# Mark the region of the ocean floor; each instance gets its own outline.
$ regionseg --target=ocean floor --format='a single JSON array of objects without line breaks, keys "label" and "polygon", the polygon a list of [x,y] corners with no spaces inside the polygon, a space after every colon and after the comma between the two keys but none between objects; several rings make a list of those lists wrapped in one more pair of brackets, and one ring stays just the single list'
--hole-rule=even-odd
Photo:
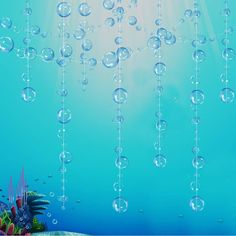
[{"label": "ocean floor", "polygon": [[40,236],[85,236],[85,234],[76,233],[63,231],[51,231],[53,232],[49,232],[35,233],[31,235]]}]

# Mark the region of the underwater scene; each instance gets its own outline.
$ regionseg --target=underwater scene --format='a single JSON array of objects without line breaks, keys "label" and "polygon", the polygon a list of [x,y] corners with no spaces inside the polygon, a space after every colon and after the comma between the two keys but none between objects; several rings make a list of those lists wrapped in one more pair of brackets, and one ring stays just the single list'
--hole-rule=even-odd
[{"label": "underwater scene", "polygon": [[235,102],[236,80],[236,0],[231,0],[0,0],[0,79],[1,83],[0,118],[0,235],[172,235],[236,235],[236,106]]}]

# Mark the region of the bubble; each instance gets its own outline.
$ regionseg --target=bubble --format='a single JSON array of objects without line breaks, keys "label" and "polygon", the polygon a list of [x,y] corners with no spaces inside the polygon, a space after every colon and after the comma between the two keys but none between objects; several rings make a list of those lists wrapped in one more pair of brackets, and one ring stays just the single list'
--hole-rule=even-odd
[{"label": "bubble", "polygon": [[205,97],[204,93],[200,90],[193,90],[191,94],[191,100],[192,104],[196,105],[200,105],[204,103]]},{"label": "bubble", "polygon": [[90,51],[92,49],[93,45],[92,41],[88,39],[85,39],[82,44],[82,49],[85,51]]},{"label": "bubble", "polygon": [[123,184],[119,183],[120,182],[116,182],[113,184],[113,188],[115,192],[121,192],[123,189]]},{"label": "bubble", "polygon": [[166,157],[163,155],[159,154],[155,156],[154,161],[153,161],[155,166],[159,168],[164,168],[166,165]]},{"label": "bubble", "polygon": [[57,6],[57,14],[61,17],[67,17],[71,15],[71,5],[67,2],[60,2]]},{"label": "bubble", "polygon": [[172,45],[176,43],[176,39],[175,35],[171,34],[173,33],[168,32],[165,38],[165,43],[168,45]]},{"label": "bubble", "polygon": [[186,16],[184,17],[190,18],[191,17],[193,13],[191,9],[187,9],[184,14]]},{"label": "bubble", "polygon": [[52,222],[52,224],[56,225],[57,223],[58,225],[58,221],[55,219],[53,219]]},{"label": "bubble", "polygon": [[128,19],[129,24],[133,26],[133,25],[137,24],[137,18],[134,16],[130,16]]},{"label": "bubble", "polygon": [[66,123],[70,122],[71,118],[72,118],[71,111],[69,109],[63,108],[59,110],[57,116],[59,122],[63,124],[68,124]]},{"label": "bubble", "polygon": [[89,66],[94,67],[97,65],[97,60],[94,58],[90,58],[88,61]]},{"label": "bubble", "polygon": [[119,61],[119,59],[116,53],[111,51],[111,52],[106,53],[103,58],[102,62],[105,67],[110,68],[114,68],[116,65],[117,67],[117,65]]},{"label": "bubble", "polygon": [[47,215],[48,219],[49,218],[52,216],[50,212],[48,212]]},{"label": "bubble", "polygon": [[14,43],[12,39],[9,37],[0,37],[0,52],[7,52],[7,53],[12,51],[14,47]]},{"label": "bubble", "polygon": [[130,53],[129,49],[128,49],[124,47],[121,47],[117,49],[117,53],[119,60],[124,60],[122,61],[126,60],[131,56]]},{"label": "bubble", "polygon": [[201,16],[201,11],[199,10],[194,10],[193,12],[194,16],[199,17]]},{"label": "bubble", "polygon": [[49,195],[49,196],[53,198],[55,195],[55,193],[54,192],[50,192]]},{"label": "bubble", "polygon": [[200,197],[198,196],[193,197],[190,201],[190,206],[192,209],[193,210],[197,212],[202,211],[204,208],[205,204],[204,200]]},{"label": "bubble", "polygon": [[200,183],[195,181],[192,181],[190,185],[191,190],[194,191],[199,191],[200,187]]},{"label": "bubble", "polygon": [[123,82],[124,78],[124,77],[123,73],[119,72],[120,73],[114,74],[113,79],[114,82],[119,83]]},{"label": "bubble", "polygon": [[59,65],[57,66],[64,67],[67,65],[67,60],[64,58],[60,58],[56,59],[56,63]]},{"label": "bubble", "polygon": [[136,28],[137,31],[141,31],[142,29],[143,28],[139,25],[137,25]]},{"label": "bubble", "polygon": [[85,36],[86,33],[85,33],[84,29],[80,28],[76,30],[75,31],[73,35],[76,40],[82,40]]},{"label": "bubble", "polygon": [[34,102],[36,97],[36,93],[34,89],[30,87],[25,87],[22,91],[21,95],[24,101],[29,103]]},{"label": "bubble", "polygon": [[158,63],[156,63],[154,67],[154,73],[158,76],[163,76],[165,74],[166,70],[166,65],[164,63],[160,62]]},{"label": "bubble", "polygon": [[115,198],[113,202],[113,207],[116,212],[121,213],[125,213],[128,209],[128,202],[121,197],[117,197],[119,198]]},{"label": "bubble", "polygon": [[193,54],[193,59],[197,62],[203,62],[205,60],[206,56],[205,52],[202,50],[195,50]]},{"label": "bubble", "polygon": [[32,26],[30,31],[32,35],[36,35],[40,34],[40,27],[36,25]]},{"label": "bubble", "polygon": [[81,16],[85,16],[85,17],[90,15],[91,13],[91,9],[89,5],[85,2],[84,2],[80,4],[78,9],[79,13]]},{"label": "bubble", "polygon": [[222,57],[226,60],[233,60],[234,59],[236,54],[234,49],[232,48],[228,48],[224,49],[222,53]]},{"label": "bubble", "polygon": [[129,162],[127,157],[123,156],[120,156],[119,158],[118,156],[115,162],[116,167],[119,169],[123,169],[127,168]]},{"label": "bubble", "polygon": [[223,88],[220,93],[220,97],[222,102],[227,103],[232,103],[234,100],[235,94],[233,90],[229,88]]},{"label": "bubble", "polygon": [[121,21],[123,18],[125,12],[123,7],[117,7],[117,8],[113,10],[114,17],[115,16],[116,16],[118,21]]},{"label": "bubble", "polygon": [[63,129],[59,129],[57,135],[57,136],[59,139],[63,139],[65,137],[66,133],[66,129],[62,128]]},{"label": "bubble", "polygon": [[164,28],[159,28],[157,31],[157,36],[160,38],[165,38],[167,33],[167,30]]},{"label": "bubble", "polygon": [[149,38],[147,44],[148,48],[153,49],[151,50],[155,50],[161,47],[161,41],[158,37],[154,36],[153,36]]},{"label": "bubble", "polygon": [[36,58],[37,54],[37,50],[35,48],[31,47],[27,47],[25,50],[25,56],[27,59],[31,59],[32,60]]},{"label": "bubble", "polygon": [[72,157],[71,153],[67,151],[64,151],[60,153],[59,158],[62,163],[67,164],[71,163],[72,159]]},{"label": "bubble", "polygon": [[113,95],[113,99],[115,103],[119,104],[123,104],[127,102],[128,93],[127,92],[124,88],[118,88],[114,90]]},{"label": "bubble", "polygon": [[157,122],[156,125],[156,129],[159,131],[165,131],[167,127],[167,122],[165,120],[161,120]]},{"label": "bubble", "polygon": [[21,77],[24,82],[29,82],[30,80],[30,76],[26,73],[22,73]]},{"label": "bubble", "polygon": [[46,62],[51,61],[53,60],[55,55],[53,49],[49,48],[43,48],[41,52],[41,56],[43,60],[44,61]]},{"label": "bubble", "polygon": [[117,45],[118,45],[122,44],[123,40],[123,38],[119,36],[114,39],[116,40],[114,40]]},{"label": "bubble", "polygon": [[205,161],[203,157],[199,156],[198,156],[194,158],[192,162],[194,168],[199,169],[203,168],[205,164]]},{"label": "bubble", "polygon": [[8,17],[3,17],[2,19],[1,17],[0,23],[1,27],[6,29],[10,29],[12,26],[12,22],[10,18]]},{"label": "bubble", "polygon": [[18,48],[16,51],[17,58],[18,57],[22,59],[25,57],[25,53],[24,55],[25,49],[23,48]]},{"label": "bubble", "polygon": [[24,9],[24,13],[27,17],[28,16],[32,15],[32,8],[28,7]]},{"label": "bubble", "polygon": [[161,19],[156,19],[155,22],[155,23],[158,27],[161,23]]},{"label": "bubble", "polygon": [[115,21],[112,17],[108,17],[107,19],[106,17],[105,24],[110,27],[114,26],[115,22]]},{"label": "bubble", "polygon": [[66,44],[61,48],[60,52],[61,52],[62,57],[66,57],[66,58],[71,56],[73,52],[73,50],[72,46],[68,45],[70,44]]},{"label": "bubble", "polygon": [[112,10],[113,9],[115,5],[115,1],[113,0],[104,0],[103,3],[103,7],[107,10]]},{"label": "bubble", "polygon": [[231,14],[231,10],[229,8],[225,8],[223,13],[225,16],[229,16]]},{"label": "bubble", "polygon": [[65,166],[61,166],[59,170],[61,172],[59,173],[63,173],[62,174],[67,172],[67,170]]}]

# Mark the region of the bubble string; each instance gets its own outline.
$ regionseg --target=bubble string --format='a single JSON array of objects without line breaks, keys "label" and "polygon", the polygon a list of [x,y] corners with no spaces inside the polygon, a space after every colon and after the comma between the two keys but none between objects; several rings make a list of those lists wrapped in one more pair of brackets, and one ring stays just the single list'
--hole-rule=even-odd
[{"label": "bubble string", "polygon": [[[30,15],[28,14],[26,14],[26,18],[27,32],[27,49],[29,49],[29,45],[30,31]],[[31,70],[30,65],[30,59],[28,54],[27,57],[27,86],[29,89],[30,85],[30,71],[31,73],[30,68]],[[26,8],[29,9],[30,9],[30,0],[26,0]],[[28,90],[27,91],[28,93]],[[29,94],[28,95],[29,97]]]},{"label": "bubble string", "polygon": [[[195,50],[193,54],[193,58],[195,62],[195,86],[193,92],[192,90],[191,99],[194,111],[194,116],[193,120],[194,126],[194,141],[195,141],[193,149],[194,157],[192,162],[193,166],[195,169],[195,178],[194,182],[191,183],[191,188],[194,192],[195,190],[195,195],[190,201],[190,207],[191,207],[193,211],[198,212],[203,210],[204,208],[205,203],[203,199],[199,196],[199,175],[198,170],[202,168],[204,164],[204,160],[203,157],[199,156],[199,116],[199,110],[198,105],[202,104],[204,100],[204,95],[200,89],[199,91],[199,62],[202,62],[205,57],[205,53],[201,50],[199,50],[198,45],[198,43],[196,43],[195,48]],[[198,0],[194,0],[194,14],[195,14],[194,18],[195,40],[195,42],[198,42],[198,35],[199,31],[198,26],[199,25],[198,18],[200,17],[200,13],[198,7]]]},{"label": "bubble string", "polygon": [[[225,51],[227,50],[228,46],[228,15],[225,11],[229,10],[228,9],[228,0],[224,0],[225,10],[224,8],[225,16]],[[225,88],[228,89],[228,57],[226,57],[225,60]]]},{"label": "bubble string", "polygon": [[[118,191],[118,197],[115,198],[113,202],[113,206],[114,210],[118,213],[124,213],[127,211],[128,207],[128,203],[123,197],[120,192],[123,191],[123,185],[122,181],[123,173],[122,169],[127,167],[126,166],[126,162],[123,167],[123,162],[128,160],[125,158],[123,161],[123,156],[121,155],[123,151],[122,142],[122,125],[123,119],[121,105],[124,103],[120,101],[122,98],[121,86],[122,82],[122,66],[121,62],[122,60],[117,50],[117,56],[119,60],[117,68],[117,71],[118,75],[114,75],[118,77],[118,87],[115,91],[118,89],[118,102],[115,101],[114,97],[113,98],[117,105],[115,121],[117,124],[117,128],[118,132],[117,135],[118,143],[115,149],[115,151],[117,155],[115,163],[116,163],[116,167],[118,168],[118,183],[115,182],[113,187],[115,191]],[[117,16],[118,24],[118,37],[122,37],[122,22],[121,24],[122,19]],[[117,0],[118,6],[117,8],[122,7],[122,2]],[[114,96],[114,92],[113,95]]]}]

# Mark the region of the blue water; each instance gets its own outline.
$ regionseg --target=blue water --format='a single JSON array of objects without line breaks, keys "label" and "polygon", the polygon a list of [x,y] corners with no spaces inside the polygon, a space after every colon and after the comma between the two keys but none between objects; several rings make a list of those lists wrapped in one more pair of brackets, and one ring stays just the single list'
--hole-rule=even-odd
[{"label": "blue water", "polygon": [[[112,100],[112,92],[117,87],[112,79],[117,68],[107,69],[101,62],[104,54],[117,48],[113,40],[117,35],[117,24],[110,28],[104,25],[105,19],[111,16],[112,12],[104,9],[101,1],[87,0],[93,12],[86,19],[91,26],[95,26],[94,32],[90,32],[87,36],[93,43],[93,48],[86,55],[97,59],[98,65],[92,70],[87,70],[88,84],[84,92],[81,83],[83,67],[78,61],[81,51],[81,41],[77,41],[71,36],[67,41],[73,48],[72,62],[65,67],[66,86],[69,92],[65,102],[72,113],[72,119],[66,126],[66,149],[72,153],[72,162],[67,165],[65,194],[68,198],[65,211],[61,210],[61,203],[57,199],[62,193],[59,155],[61,151],[61,143],[57,136],[58,129],[62,126],[57,121],[57,113],[61,106],[61,99],[57,94],[60,84],[62,70],[55,61],[59,56],[62,39],[58,37],[58,24],[62,21],[55,11],[59,1],[51,0],[29,1],[33,12],[30,18],[30,25],[39,25],[42,32],[47,32],[47,36],[31,36],[30,45],[36,48],[40,56],[41,48],[50,47],[56,52],[54,61],[46,63],[39,56],[30,62],[31,70],[31,85],[38,95],[33,103],[25,103],[21,97],[21,90],[26,86],[21,77],[26,70],[26,60],[16,56],[16,48],[26,48],[22,41],[25,36],[25,17],[22,13],[26,1],[2,0],[0,7],[0,17],[10,17],[14,25],[9,29],[0,28],[0,37],[12,37],[16,47],[9,53],[0,53],[0,78],[1,82],[0,117],[0,170],[1,176],[0,181],[1,195],[8,195],[7,191],[10,178],[12,175],[15,189],[23,167],[29,189],[44,194],[51,203],[48,209],[40,219],[47,223],[49,231],[60,230],[72,231],[88,234],[236,234],[235,141],[236,121],[235,102],[226,104],[221,101],[219,94],[224,85],[219,77],[224,71],[225,61],[222,57],[223,46],[221,41],[224,36],[224,17],[221,13],[224,8],[224,0],[198,0],[201,13],[199,20],[199,32],[207,37],[207,42],[199,46],[206,52],[206,60],[199,65],[200,88],[204,91],[205,97],[204,104],[199,106],[199,115],[201,120],[199,128],[200,152],[205,159],[205,166],[200,172],[200,189],[199,194],[205,201],[204,211],[194,212],[188,204],[194,193],[189,187],[195,172],[192,165],[194,138],[194,127],[192,123],[193,111],[190,105],[190,95],[194,87],[190,78],[194,72],[195,64],[192,58],[193,48],[191,44],[194,34],[193,20],[184,17],[185,9],[193,9],[193,1],[166,0],[162,2],[162,26],[170,30],[176,27],[175,34],[178,42],[170,46],[164,45],[161,49],[163,56],[161,60],[166,64],[167,70],[162,82],[163,90],[161,101],[161,111],[168,125],[162,137],[162,148],[167,160],[166,168],[156,168],[153,163],[156,152],[153,145],[157,138],[157,132],[155,128],[157,106],[156,81],[153,66],[158,60],[146,46],[151,33],[156,31],[157,5],[155,0],[139,0],[137,7],[128,7],[130,1],[124,0],[125,18],[122,22],[124,45],[131,48],[136,54],[123,63],[124,79],[122,85],[128,92],[128,102],[121,107],[125,120],[122,131],[124,154],[129,158],[129,166],[122,172],[124,187],[122,194],[128,202],[128,211],[122,214],[117,213],[112,207],[112,203],[117,194],[112,188],[118,173],[115,163],[116,155],[113,150],[117,143],[117,131],[113,120],[117,107]],[[77,9],[81,1],[71,1],[72,13],[66,20],[68,27],[68,32],[72,34],[84,17],[80,16]],[[228,20],[233,32],[228,34],[230,47],[236,49],[235,21],[236,1],[228,0],[231,11]],[[229,62],[229,86],[235,91],[235,59]],[[135,27],[128,24],[128,16],[136,15],[141,30],[137,31]],[[6,201],[6,197],[0,197],[0,201]],[[49,211],[52,215],[49,219],[46,215]],[[50,197],[50,192],[54,193],[55,197]],[[57,224],[52,223],[53,219],[57,220]]]}]

